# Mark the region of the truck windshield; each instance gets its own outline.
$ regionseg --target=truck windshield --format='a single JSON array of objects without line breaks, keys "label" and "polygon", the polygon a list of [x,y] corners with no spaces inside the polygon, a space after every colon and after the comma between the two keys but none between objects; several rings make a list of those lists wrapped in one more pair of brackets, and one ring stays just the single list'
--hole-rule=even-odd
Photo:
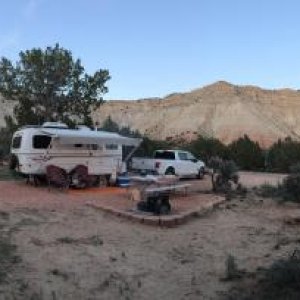
[{"label": "truck windshield", "polygon": [[187,159],[190,160],[196,160],[195,156],[188,152],[187,153]]},{"label": "truck windshield", "polygon": [[159,159],[175,160],[175,153],[170,151],[156,151],[154,154],[154,158]]}]

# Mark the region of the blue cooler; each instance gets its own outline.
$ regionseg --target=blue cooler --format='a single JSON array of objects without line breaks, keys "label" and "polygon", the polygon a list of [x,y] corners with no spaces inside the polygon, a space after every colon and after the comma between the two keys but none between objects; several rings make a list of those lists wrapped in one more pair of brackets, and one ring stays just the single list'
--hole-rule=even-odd
[{"label": "blue cooler", "polygon": [[117,186],[122,187],[129,187],[130,185],[130,178],[127,176],[117,176]]}]

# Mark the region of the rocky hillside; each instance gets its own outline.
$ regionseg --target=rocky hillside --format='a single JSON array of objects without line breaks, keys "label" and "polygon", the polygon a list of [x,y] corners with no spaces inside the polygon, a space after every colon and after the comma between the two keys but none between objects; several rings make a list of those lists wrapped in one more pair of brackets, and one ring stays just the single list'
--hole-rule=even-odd
[{"label": "rocky hillside", "polygon": [[[291,137],[300,141],[300,91],[287,89],[277,90],[266,90],[252,86],[236,86],[222,81],[217,83],[186,93],[176,93],[163,98],[147,99],[132,101],[109,101],[93,114],[93,119],[101,123],[109,116],[121,126],[128,126],[157,139],[175,138],[182,137],[186,139],[192,139],[199,133],[205,136],[217,138],[227,143],[247,133],[253,139],[259,141],[262,146],[268,146],[279,138]],[[4,116],[12,114],[14,103],[4,100],[0,95],[0,127],[4,126]]]},{"label": "rocky hillside", "polygon": [[223,81],[216,83],[188,93],[173,94],[161,99],[147,99],[132,101],[109,101],[93,114],[93,118],[101,124],[108,116],[122,126],[129,126],[156,139],[164,139],[172,137],[182,137],[190,139],[199,133],[205,136],[217,138],[227,143],[245,134],[258,141],[263,146],[267,146],[278,139],[289,136],[300,141],[300,91],[287,89],[279,90],[266,90],[252,86],[236,86]]}]

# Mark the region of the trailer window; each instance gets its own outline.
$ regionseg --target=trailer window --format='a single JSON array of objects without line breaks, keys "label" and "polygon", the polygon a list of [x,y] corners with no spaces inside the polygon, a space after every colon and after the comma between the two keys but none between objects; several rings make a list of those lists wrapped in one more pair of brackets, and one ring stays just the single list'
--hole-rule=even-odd
[{"label": "trailer window", "polygon": [[171,151],[158,151],[156,152],[155,153],[154,158],[159,159],[175,160],[175,153]]},{"label": "trailer window", "polygon": [[106,144],[106,149],[109,150],[118,150],[118,145],[116,144]]},{"label": "trailer window", "polygon": [[36,135],[34,136],[33,137],[33,148],[38,149],[45,149],[49,147],[51,140],[51,136],[43,135]]},{"label": "trailer window", "polygon": [[23,136],[17,136],[13,138],[12,144],[12,148],[17,149],[19,149],[21,147],[22,137]]},{"label": "trailer window", "polygon": [[91,144],[90,147],[91,150],[103,150],[103,146],[96,144]]}]

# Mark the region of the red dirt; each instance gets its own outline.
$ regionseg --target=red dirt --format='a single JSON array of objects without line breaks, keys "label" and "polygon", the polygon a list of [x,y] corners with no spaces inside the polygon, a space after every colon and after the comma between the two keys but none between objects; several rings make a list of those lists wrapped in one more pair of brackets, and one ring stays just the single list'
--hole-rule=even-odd
[{"label": "red dirt", "polygon": [[[280,205],[269,199],[262,199],[250,193],[243,199],[234,199],[221,205],[210,214],[172,229],[143,225],[125,220],[92,208],[85,204],[92,203],[126,201],[125,190],[115,189],[99,190],[99,192],[83,192],[79,191],[61,192],[54,189],[36,188],[21,182],[0,182],[0,237],[9,234],[19,256],[23,259],[14,265],[13,269],[8,271],[7,282],[0,285],[1,299],[70,299],[74,300],[89,299],[131,299],[135,300],[162,299],[218,299],[221,294],[227,293],[231,283],[220,280],[226,273],[226,262],[229,254],[234,256],[239,269],[254,272],[259,268],[269,267],[275,260],[287,257],[299,244],[299,227],[296,221],[300,219],[300,206],[295,204]],[[204,181],[192,180],[191,198],[196,197],[196,191],[206,191],[210,189],[209,176]],[[250,186],[256,174],[243,173],[242,183]],[[264,174],[257,174],[261,183],[275,177]],[[199,197],[207,198],[211,196],[200,193]],[[187,205],[191,199],[182,197]]]}]

